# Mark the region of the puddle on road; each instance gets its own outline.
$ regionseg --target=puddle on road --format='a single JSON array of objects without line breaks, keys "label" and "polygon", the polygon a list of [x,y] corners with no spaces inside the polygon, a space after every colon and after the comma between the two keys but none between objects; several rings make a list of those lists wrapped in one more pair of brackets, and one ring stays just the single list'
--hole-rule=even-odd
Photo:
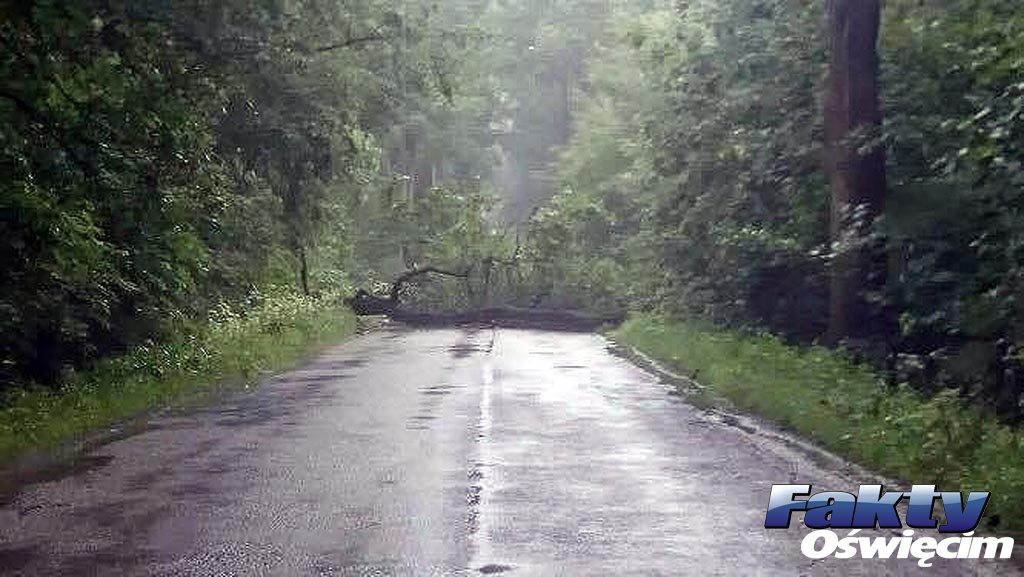
[{"label": "puddle on road", "polygon": [[5,571],[12,571],[17,572],[25,567],[32,561],[38,558],[38,547],[33,545],[18,547],[0,547],[0,567],[3,567]]},{"label": "puddle on road", "polygon": [[467,504],[472,510],[478,507],[481,499],[481,494],[483,489],[481,485],[471,485],[467,490],[466,498]]},{"label": "puddle on road", "polygon": [[473,355],[473,353],[480,352],[489,352],[488,349],[472,343],[458,343],[448,348],[448,353],[455,358],[466,358]]},{"label": "puddle on road", "polygon": [[466,497],[467,503],[466,524],[467,534],[472,535],[478,532],[480,521],[480,501],[482,497],[484,473],[483,472],[484,464],[478,462],[471,466],[467,474],[467,479],[469,483]]},{"label": "puddle on road", "polygon": [[16,494],[25,486],[59,481],[69,477],[76,476],[100,469],[108,465],[115,457],[101,454],[79,454],[67,459],[55,458],[53,462],[21,474],[13,473],[10,478],[0,478],[0,506],[5,506],[10,504]]},{"label": "puddle on road", "polygon": [[342,380],[350,378],[351,375],[344,373],[327,373],[323,374],[317,374],[292,377],[283,379],[279,382],[286,384],[317,384]]},{"label": "puddle on road", "polygon": [[437,385],[420,389],[419,392],[424,395],[435,396],[442,396],[450,394],[454,391],[465,387],[453,385]]},{"label": "puddle on road", "polygon": [[336,362],[331,364],[343,368],[356,368],[361,367],[367,365],[369,361],[366,359],[359,358],[357,359],[350,359]]},{"label": "puddle on road", "polygon": [[725,399],[714,394],[711,390],[697,382],[692,378],[674,373],[631,347],[609,342],[605,349],[612,355],[625,360],[658,379],[659,382],[668,387],[666,394],[704,411],[722,410],[732,406]]},{"label": "puddle on road", "polygon": [[[669,387],[666,394],[697,409],[706,426],[729,427],[743,434],[769,440],[784,446],[820,466],[846,472],[865,478],[873,475],[867,470],[804,439],[798,434],[760,417],[743,412],[727,399],[717,394],[711,389],[696,382],[694,378],[674,373],[631,347],[609,342],[606,348],[610,354],[622,358],[653,376]],[[886,480],[878,478],[880,483]]]},{"label": "puddle on road", "polygon": [[493,330],[488,331],[474,328],[469,328],[464,330],[458,342],[448,347],[447,351],[453,358],[460,359],[471,356],[475,353],[492,353],[497,333]]}]

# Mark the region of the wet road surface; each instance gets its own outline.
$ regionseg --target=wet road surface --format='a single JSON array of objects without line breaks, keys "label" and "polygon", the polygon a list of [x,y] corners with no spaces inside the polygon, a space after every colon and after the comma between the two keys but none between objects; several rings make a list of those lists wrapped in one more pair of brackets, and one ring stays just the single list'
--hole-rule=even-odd
[{"label": "wet road surface", "polygon": [[519,330],[411,330],[390,328],[331,349],[300,369],[269,380],[255,393],[233,395],[204,409],[152,417],[142,431],[92,450],[58,472],[7,495],[0,507],[0,575],[507,575],[511,576],[728,575],[1016,575],[1007,562],[936,561],[932,568],[918,568],[913,560],[829,560],[812,563],[799,553],[805,528],[767,532],[762,526],[771,483],[812,483],[816,490],[840,490],[875,479],[853,478],[847,468],[824,464],[767,431],[754,430],[688,404],[657,379],[608,351],[608,342],[596,335]]}]

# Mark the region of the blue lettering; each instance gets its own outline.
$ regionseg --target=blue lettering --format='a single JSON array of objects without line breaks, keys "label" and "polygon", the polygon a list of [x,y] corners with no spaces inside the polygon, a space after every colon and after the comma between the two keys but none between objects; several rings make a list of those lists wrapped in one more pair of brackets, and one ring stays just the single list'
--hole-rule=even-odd
[{"label": "blue lettering", "polygon": [[891,528],[897,529],[903,527],[896,506],[904,496],[903,492],[883,492],[883,485],[861,485],[858,494],[856,509],[851,528]]},{"label": "blue lettering", "polygon": [[764,528],[790,528],[792,511],[805,510],[808,502],[801,500],[793,500],[797,496],[805,496],[810,494],[811,485],[773,485],[769,501]]},{"label": "blue lettering", "polygon": [[962,503],[962,495],[958,492],[942,492],[940,495],[947,522],[938,528],[939,532],[948,533],[966,533],[974,530],[980,522],[985,508],[991,496],[991,492],[970,492],[965,503]]},{"label": "blue lettering", "polygon": [[844,492],[822,492],[812,496],[807,502],[807,511],[804,517],[804,523],[808,528],[821,529],[833,527],[849,527],[852,523],[856,506],[856,499],[852,494]]}]

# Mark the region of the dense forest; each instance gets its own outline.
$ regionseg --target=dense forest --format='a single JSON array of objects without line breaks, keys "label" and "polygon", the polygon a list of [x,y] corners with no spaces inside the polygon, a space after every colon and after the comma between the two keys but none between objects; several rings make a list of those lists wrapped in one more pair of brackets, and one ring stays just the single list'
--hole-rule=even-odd
[{"label": "dense forest", "polygon": [[550,272],[540,277],[573,297],[608,304],[624,299],[631,307],[663,309],[677,316],[703,318],[721,325],[771,331],[793,342],[841,345],[884,370],[891,384],[907,384],[928,395],[951,388],[1014,421],[1022,417],[1021,329],[1024,272],[1021,153],[1024,104],[1024,10],[1018,3],[998,0],[851,2],[696,0],[641,8],[634,5],[612,17],[590,60],[587,90],[576,117],[572,139],[559,156],[560,190],[531,220],[531,245]]},{"label": "dense forest", "polygon": [[415,282],[406,298],[429,311],[498,305],[656,312],[744,330],[770,331],[794,343],[842,347],[877,367],[893,385],[906,384],[928,395],[951,389],[1011,422],[1024,418],[1020,343],[1024,329],[1024,218],[1020,196],[1024,181],[1024,9],[1015,0],[706,0],[622,2],[590,0],[200,0],[192,1],[6,1],[0,36],[0,203],[4,270],[0,295],[0,378],[6,387],[33,382],[54,385],[91,363],[216,322],[226,309],[239,314],[286,294],[336,305],[359,288],[372,291],[404,272],[433,266],[460,274]]}]

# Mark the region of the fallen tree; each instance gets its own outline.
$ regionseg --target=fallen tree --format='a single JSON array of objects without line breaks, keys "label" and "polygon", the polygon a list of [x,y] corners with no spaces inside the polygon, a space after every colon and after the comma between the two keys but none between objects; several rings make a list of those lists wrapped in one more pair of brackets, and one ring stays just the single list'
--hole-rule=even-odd
[{"label": "fallen tree", "polygon": [[591,331],[606,325],[619,325],[625,320],[624,315],[620,314],[596,315],[580,311],[556,309],[528,308],[506,306],[488,308],[456,313],[422,313],[396,310],[389,316],[396,321],[419,326],[482,325],[515,328],[535,328],[571,331]]},{"label": "fallen tree", "polygon": [[543,328],[559,330],[573,330],[590,331],[608,324],[620,324],[624,319],[624,314],[620,312],[597,315],[575,310],[515,307],[511,306],[492,307],[453,313],[436,313],[405,310],[401,307],[402,290],[417,278],[432,274],[463,279],[469,279],[470,271],[453,271],[432,267],[412,269],[400,275],[392,282],[385,296],[376,295],[361,288],[353,297],[346,299],[346,304],[359,316],[386,316],[402,323],[423,326],[470,325]]},{"label": "fallen tree", "polygon": [[430,266],[422,268],[415,268],[400,275],[391,283],[387,296],[381,296],[375,295],[364,289],[359,289],[353,297],[348,298],[345,302],[357,315],[364,316],[384,315],[391,316],[395,314],[400,304],[402,289],[413,280],[423,275],[434,274],[459,278],[468,278],[469,271],[455,272]]}]

